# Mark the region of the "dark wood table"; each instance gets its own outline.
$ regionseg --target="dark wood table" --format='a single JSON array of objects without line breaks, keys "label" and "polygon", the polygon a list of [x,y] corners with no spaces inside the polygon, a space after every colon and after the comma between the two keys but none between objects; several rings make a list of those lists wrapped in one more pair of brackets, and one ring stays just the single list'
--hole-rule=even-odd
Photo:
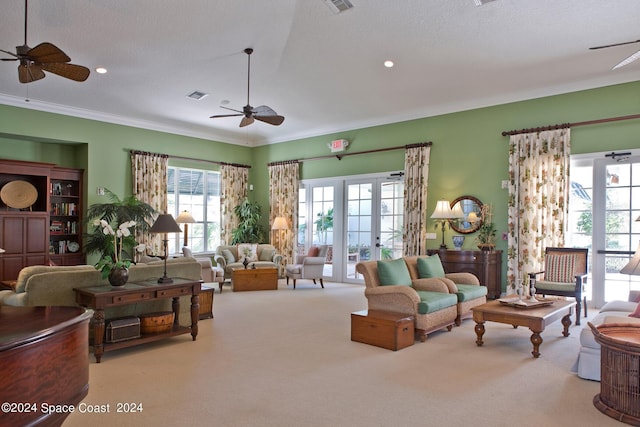
[{"label": "dark wood table", "polygon": [[[199,305],[199,294],[201,290],[201,281],[178,278],[173,278],[173,283],[157,283],[156,279],[142,282],[128,283],[121,287],[115,287],[108,285],[80,288],[75,288],[76,300],[80,305],[94,309],[93,324],[94,331],[93,341],[94,355],[97,363],[100,363],[102,355],[105,352],[142,344],[182,334],[191,333],[194,342],[198,333]],[[126,341],[105,343],[105,319],[104,310],[109,307],[120,306],[167,298],[173,298],[172,309],[174,313],[174,323],[172,329],[167,332],[154,334],[142,335],[138,338]],[[184,327],[179,325],[180,297],[191,294],[191,327]]]},{"label": "dark wood table", "polygon": [[35,425],[60,426],[68,415],[87,395],[89,386],[89,354],[88,325],[91,315],[85,309],[78,307],[22,307],[0,306],[0,400],[3,404],[0,420],[0,426],[15,426]]},{"label": "dark wood table", "polygon": [[561,319],[563,326],[563,336],[569,336],[569,327],[571,324],[571,315],[576,304],[576,300],[562,300],[558,299],[553,301],[551,305],[533,308],[518,308],[505,305],[498,300],[494,300],[472,308],[473,314],[473,319],[476,323],[475,330],[477,337],[476,343],[479,347],[483,345],[483,336],[485,332],[484,322],[489,321],[513,325],[515,329],[518,326],[526,326],[531,330],[532,334],[530,338],[533,348],[532,355],[536,358],[540,356],[539,348],[543,341],[541,335],[547,325]]}]

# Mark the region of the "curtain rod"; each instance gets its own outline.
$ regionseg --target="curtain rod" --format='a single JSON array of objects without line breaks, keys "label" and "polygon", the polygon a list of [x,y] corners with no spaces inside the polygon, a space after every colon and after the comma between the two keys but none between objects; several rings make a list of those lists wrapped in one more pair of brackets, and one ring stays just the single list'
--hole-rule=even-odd
[{"label": "curtain rod", "polygon": [[343,157],[355,155],[383,152],[402,149],[414,148],[426,146],[432,146],[433,142],[429,141],[428,142],[424,142],[392,147],[355,152],[341,154],[335,155],[326,155],[293,160],[283,161],[268,163],[267,166],[272,166],[289,162],[299,162],[325,159],[336,158],[341,161]]},{"label": "curtain rod", "polygon": [[228,165],[236,167],[251,168],[251,166],[242,164],[208,160],[178,156],[169,155],[165,154],[134,150],[130,150],[131,155],[132,154],[151,155],[167,157],[169,158],[182,160],[202,162],[207,163],[221,165]]},{"label": "curtain rod", "polygon": [[634,115],[622,116],[610,118],[592,120],[580,122],[552,125],[541,127],[517,130],[505,131],[502,132],[502,136],[508,136],[526,133],[541,132],[541,131],[554,130],[573,127],[596,124],[620,121],[635,119],[640,118],[640,114],[636,114]]}]

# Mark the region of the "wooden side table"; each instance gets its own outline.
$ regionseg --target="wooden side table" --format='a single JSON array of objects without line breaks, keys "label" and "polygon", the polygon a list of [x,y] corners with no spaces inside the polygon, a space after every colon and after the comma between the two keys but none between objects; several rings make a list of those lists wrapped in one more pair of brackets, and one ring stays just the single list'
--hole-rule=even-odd
[{"label": "wooden side table", "polygon": [[[156,279],[142,282],[128,283],[120,288],[107,285],[74,289],[76,296],[76,302],[80,305],[94,309],[94,341],[93,345],[96,362],[100,363],[102,355],[105,352],[142,344],[182,334],[191,333],[194,342],[198,333],[199,307],[199,296],[201,289],[201,281],[195,281],[187,279],[173,278],[173,283],[163,284],[157,283]],[[173,328],[168,332],[142,336],[132,340],[109,343],[104,343],[105,329],[105,308],[133,304],[141,302],[168,298],[173,298],[172,308],[175,315]],[[191,294],[191,327],[184,327],[179,325],[180,297]]]}]

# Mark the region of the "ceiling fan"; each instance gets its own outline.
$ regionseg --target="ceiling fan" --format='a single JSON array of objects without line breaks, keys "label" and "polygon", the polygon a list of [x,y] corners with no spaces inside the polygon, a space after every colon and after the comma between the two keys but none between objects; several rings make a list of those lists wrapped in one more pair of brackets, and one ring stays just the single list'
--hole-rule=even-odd
[{"label": "ceiling fan", "polygon": [[236,114],[213,115],[209,118],[217,118],[243,116],[239,126],[243,127],[253,123],[255,119],[272,125],[278,126],[284,121],[284,117],[277,114],[274,110],[267,106],[263,105],[256,107],[252,107],[249,102],[250,76],[250,56],[253,52],[253,48],[247,48],[243,50],[248,56],[247,90],[247,105],[244,106],[242,110],[238,110],[222,106],[220,107],[222,108],[236,112]]},{"label": "ceiling fan", "polygon": [[[613,70],[620,68],[631,63],[640,58],[640,50],[639,50],[614,66],[612,69]],[[594,50],[625,45],[639,43],[640,40],[633,40],[635,41],[630,41],[599,46],[589,48],[590,50]]]},{"label": "ceiling fan", "polygon": [[16,47],[16,53],[0,49],[0,51],[12,56],[11,58],[0,58],[3,61],[19,61],[18,72],[19,81],[22,83],[28,83],[45,78],[44,70],[72,80],[80,82],[85,81],[88,77],[90,73],[89,69],[85,67],[68,63],[71,59],[60,49],[51,43],[45,41],[31,49],[27,44],[27,12],[28,0],[25,0],[25,6],[24,45]]}]

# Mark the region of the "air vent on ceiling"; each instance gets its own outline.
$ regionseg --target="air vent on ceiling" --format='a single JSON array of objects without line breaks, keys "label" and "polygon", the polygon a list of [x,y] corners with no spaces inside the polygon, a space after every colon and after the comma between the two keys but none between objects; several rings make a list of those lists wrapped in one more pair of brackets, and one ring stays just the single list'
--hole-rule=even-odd
[{"label": "air vent on ceiling", "polygon": [[187,95],[187,97],[192,99],[199,100],[203,99],[204,97],[208,96],[208,94],[200,91],[193,91],[193,92]]},{"label": "air vent on ceiling", "polygon": [[475,5],[477,6],[481,6],[495,0],[474,0]]},{"label": "air vent on ceiling", "polygon": [[349,9],[353,8],[353,4],[348,0],[323,0],[324,3],[336,14],[340,13]]}]

